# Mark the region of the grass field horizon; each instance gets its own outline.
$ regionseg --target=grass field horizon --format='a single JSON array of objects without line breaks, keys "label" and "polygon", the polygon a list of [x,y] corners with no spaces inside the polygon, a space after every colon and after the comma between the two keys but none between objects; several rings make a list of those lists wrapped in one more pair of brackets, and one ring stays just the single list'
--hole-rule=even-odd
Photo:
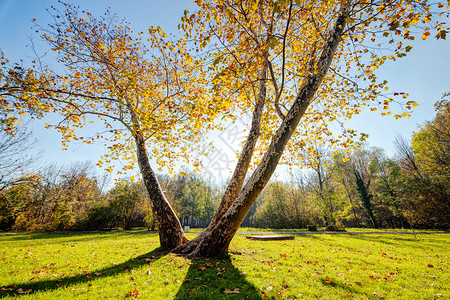
[{"label": "grass field horizon", "polygon": [[[231,242],[229,255],[211,259],[200,259],[192,260],[159,250],[158,233],[118,231],[120,232],[0,234],[1,263],[0,268],[0,298],[47,299],[118,299],[139,297],[143,299],[347,299],[425,299],[449,298],[449,270],[450,262],[449,235],[444,233],[423,234],[416,237],[412,235],[379,235],[375,234],[335,235],[301,235],[290,241],[252,241],[239,234]],[[188,237],[193,238],[197,233],[189,233]]]}]

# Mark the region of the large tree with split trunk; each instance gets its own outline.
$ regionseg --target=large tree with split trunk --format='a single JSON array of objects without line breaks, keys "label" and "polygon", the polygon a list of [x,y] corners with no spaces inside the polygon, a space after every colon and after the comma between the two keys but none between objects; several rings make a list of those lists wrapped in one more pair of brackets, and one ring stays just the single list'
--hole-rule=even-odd
[{"label": "large tree with split trunk", "polygon": [[[386,81],[377,79],[376,70],[387,61],[401,58],[413,48],[407,43],[415,37],[427,38],[435,30],[437,38],[445,38],[448,28],[434,19],[433,9],[444,11],[449,8],[441,3],[432,8],[426,1],[393,0],[377,1],[240,0],[197,0],[198,9],[192,13],[186,11],[179,26],[184,35],[183,39],[171,40],[158,28],[150,28],[147,47],[140,36],[132,38],[129,28],[109,15],[98,19],[66,3],[64,12],[54,11],[55,23],[40,29],[66,70],[61,74],[39,65],[29,68],[18,66],[2,70],[2,88],[0,101],[4,102],[4,123],[11,132],[14,119],[9,112],[30,113],[56,112],[64,118],[54,126],[63,133],[63,143],[83,138],[78,133],[87,123],[101,120],[107,129],[84,140],[87,144],[102,138],[107,144],[109,150],[99,163],[110,162],[124,155],[132,163],[136,158],[157,218],[161,245],[177,253],[192,256],[213,256],[225,253],[240,224],[279,164],[308,159],[315,155],[317,147],[324,143],[342,147],[352,147],[356,140],[366,138],[354,130],[345,128],[342,122],[366,108],[389,115],[396,111],[395,118],[407,116],[416,102],[407,100],[407,94],[389,92]],[[249,117],[250,128],[233,173],[215,215],[206,230],[190,241],[185,236],[175,213],[166,199],[148,158],[155,158],[158,166],[171,166],[176,158],[189,160],[186,150],[195,147],[200,136],[208,130],[220,127],[216,117]],[[399,105],[391,111],[392,104]]]}]

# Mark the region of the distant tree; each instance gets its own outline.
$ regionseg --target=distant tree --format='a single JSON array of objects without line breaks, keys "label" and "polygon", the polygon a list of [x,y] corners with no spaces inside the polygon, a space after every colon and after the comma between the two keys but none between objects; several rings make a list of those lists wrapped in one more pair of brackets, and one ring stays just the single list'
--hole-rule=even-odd
[{"label": "distant tree", "polygon": [[[412,138],[412,148],[414,156],[415,168],[403,169],[403,173],[406,178],[406,185],[405,189],[407,208],[407,216],[414,225],[420,227],[445,228],[449,228],[450,224],[450,217],[449,213],[450,209],[450,141],[450,102],[445,99],[436,103],[436,116],[433,120],[426,122]],[[404,154],[402,159],[405,160]]]},{"label": "distant tree", "polygon": [[116,185],[110,192],[110,207],[117,217],[118,223],[121,226],[126,230],[132,229],[133,224],[137,217],[139,212],[139,206],[144,200],[139,190],[139,185],[135,183],[128,180],[123,180],[120,184]]},{"label": "distant tree", "polygon": [[427,175],[444,182],[450,182],[450,100],[443,100],[435,103],[436,111],[436,116],[432,121],[426,122],[418,132],[413,135],[412,146],[420,167],[425,171]]},{"label": "distant tree", "polygon": [[381,151],[372,158],[370,169],[373,177],[372,192],[377,203],[378,209],[377,214],[380,226],[387,227],[394,227],[409,228],[410,226],[405,217],[405,206],[402,200],[403,190],[403,178],[401,172],[401,168],[398,162],[393,159],[389,158]]},{"label": "distant tree", "polygon": [[184,218],[208,221],[209,222],[212,218],[217,207],[218,202],[216,189],[212,186],[210,182],[206,180],[197,174],[189,173],[187,177],[187,181],[182,191],[180,217]]},{"label": "distant tree", "polygon": [[314,175],[312,178],[311,186],[316,195],[318,202],[322,208],[325,224],[331,228],[336,227],[336,219],[335,212],[336,214],[335,192],[332,180],[332,168],[329,167],[331,160],[331,149],[324,147],[316,147],[311,155],[311,170]]},{"label": "distant tree", "polygon": [[347,203],[343,205],[343,211],[339,213],[339,216],[345,224],[347,226],[353,226],[360,227],[363,225],[361,219],[362,209],[357,193],[354,174],[352,164],[348,161],[351,159],[346,152],[351,152],[341,150],[333,156],[332,165],[329,167],[333,169],[333,180],[336,184],[336,192],[346,200],[342,201]]},{"label": "distant tree", "polygon": [[38,167],[36,163],[41,155],[34,149],[35,145],[35,141],[33,138],[32,133],[25,124],[18,127],[14,135],[0,129],[0,192],[12,185],[18,184],[26,179],[26,172],[31,170],[32,166]]},{"label": "distant tree", "polygon": [[374,214],[373,201],[373,197],[371,193],[369,192],[370,178],[367,183],[364,181],[362,176],[359,170],[355,169],[354,170],[356,188],[358,192],[359,197],[366,213],[369,217],[371,221],[374,228],[379,228],[378,223],[375,218]]},{"label": "distant tree", "polygon": [[263,191],[258,199],[258,205],[255,214],[255,223],[258,227],[269,228],[306,228],[307,225],[314,224],[319,217],[319,213],[316,206],[313,201],[313,197],[303,190],[301,185],[290,182],[284,183],[279,181],[275,181],[269,183]]},{"label": "distant tree", "polygon": [[42,231],[69,230],[77,227],[80,222],[87,218],[90,209],[96,202],[101,201],[102,196],[98,188],[96,179],[88,173],[91,166],[87,163],[77,163],[70,166],[59,166],[51,165],[44,168],[37,173],[32,174],[28,174],[16,184],[3,191],[3,196],[8,213],[11,217],[11,229],[19,231]]}]

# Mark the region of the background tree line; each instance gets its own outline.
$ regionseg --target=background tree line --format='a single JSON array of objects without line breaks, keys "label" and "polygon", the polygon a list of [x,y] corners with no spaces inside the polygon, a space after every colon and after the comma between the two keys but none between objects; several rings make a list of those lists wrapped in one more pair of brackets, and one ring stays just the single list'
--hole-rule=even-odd
[{"label": "background tree line", "polygon": [[[399,228],[449,228],[450,220],[450,105],[449,101],[443,100],[436,104],[436,117],[419,128],[409,140],[399,137],[395,141],[397,152],[394,158],[388,157],[382,149],[365,145],[354,151],[341,150],[333,154],[331,150],[319,146],[315,151],[313,162],[309,169],[293,171],[288,181],[271,181],[261,194],[241,226],[272,228],[305,228],[309,225],[327,226],[330,230],[338,230],[347,227]],[[2,168],[0,195],[0,229],[19,231],[86,230],[100,230],[116,228],[130,229],[136,227],[156,228],[150,202],[142,184],[125,179],[109,189],[110,181],[107,176],[94,177],[91,163],[80,163],[67,167],[49,166],[42,168],[31,166],[40,171],[26,172],[17,157],[30,161],[23,153],[29,146],[24,137],[32,138],[30,133],[16,136],[23,148],[16,147],[16,156],[11,146],[18,142],[8,135],[2,134],[0,149],[10,149],[7,156],[2,156],[0,164]],[[186,176],[158,175],[163,189],[183,225],[194,227],[204,227],[208,225],[220,201],[221,187],[195,173],[190,173]]]}]

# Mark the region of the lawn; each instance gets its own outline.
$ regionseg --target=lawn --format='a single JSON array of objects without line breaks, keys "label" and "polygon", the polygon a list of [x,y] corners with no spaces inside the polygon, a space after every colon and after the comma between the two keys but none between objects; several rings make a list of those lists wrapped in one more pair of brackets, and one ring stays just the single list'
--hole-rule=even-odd
[{"label": "lawn", "polygon": [[[419,234],[416,241],[413,235],[301,235],[290,241],[251,241],[240,235],[236,236],[230,247],[230,255],[210,260],[191,260],[158,250],[158,235],[154,233],[107,232],[95,233],[0,234],[0,297],[28,299],[122,299],[126,298],[157,299],[315,299],[429,299],[450,297],[450,252],[449,234]],[[196,235],[191,232],[190,239]]]}]

